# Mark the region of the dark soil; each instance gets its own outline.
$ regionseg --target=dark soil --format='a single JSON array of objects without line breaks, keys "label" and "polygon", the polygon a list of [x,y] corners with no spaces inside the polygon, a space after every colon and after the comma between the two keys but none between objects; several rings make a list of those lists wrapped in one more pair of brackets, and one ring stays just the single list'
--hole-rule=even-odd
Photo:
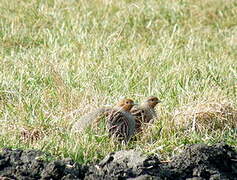
[{"label": "dark soil", "polygon": [[200,144],[190,146],[186,147],[183,153],[175,157],[168,167],[174,172],[175,179],[183,179],[187,178],[200,177],[197,179],[210,179],[215,180],[219,179],[224,180],[224,179],[237,180],[237,152],[233,150],[230,146],[223,144],[218,144],[211,146]]},{"label": "dark soil", "polygon": [[2,149],[2,152],[0,154],[0,180],[5,179],[18,179],[23,180],[46,179],[83,179],[87,170],[86,166],[83,166],[76,163],[69,159],[57,160],[53,160],[49,163],[50,156],[40,151],[34,150],[22,150]]},{"label": "dark soil", "polygon": [[0,156],[0,180],[5,179],[20,179],[24,180],[37,179],[62,179],[66,180],[73,179],[122,179],[129,179],[144,180],[148,179],[165,180],[210,180],[237,180],[237,152],[228,145],[221,143],[212,146],[208,146],[203,144],[198,144],[187,146],[183,152],[172,159],[172,161],[164,163],[160,162],[157,156],[147,156],[133,150],[127,151],[119,151],[108,155],[100,162],[96,164],[86,165],[81,165],[72,161],[71,159],[55,160],[50,160],[52,157],[40,151],[32,150],[22,150],[2,149]]}]

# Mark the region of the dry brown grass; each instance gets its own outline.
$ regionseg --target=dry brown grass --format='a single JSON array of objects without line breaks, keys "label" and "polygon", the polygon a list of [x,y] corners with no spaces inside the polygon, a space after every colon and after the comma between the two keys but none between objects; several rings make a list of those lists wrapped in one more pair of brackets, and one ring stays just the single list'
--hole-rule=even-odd
[{"label": "dry brown grass", "polygon": [[237,109],[234,105],[234,104],[227,100],[226,99],[218,100],[210,99],[212,100],[207,100],[202,102],[189,104],[182,107],[175,111],[173,117],[173,121],[176,126],[180,128],[182,128],[200,131],[209,130],[215,130],[219,129],[222,130],[228,128],[236,128],[237,126]]},{"label": "dry brown grass", "polygon": [[26,142],[28,142],[32,143],[45,137],[46,135],[44,131],[40,129],[34,128],[22,128],[22,129],[20,133],[21,133],[20,137],[21,135],[20,139]]}]

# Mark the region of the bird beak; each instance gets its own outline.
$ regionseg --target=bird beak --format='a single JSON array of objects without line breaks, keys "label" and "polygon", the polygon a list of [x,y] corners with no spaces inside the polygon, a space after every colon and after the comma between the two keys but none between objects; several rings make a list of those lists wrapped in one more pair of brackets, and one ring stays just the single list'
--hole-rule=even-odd
[{"label": "bird beak", "polygon": [[163,101],[158,100],[157,103],[161,103]]}]

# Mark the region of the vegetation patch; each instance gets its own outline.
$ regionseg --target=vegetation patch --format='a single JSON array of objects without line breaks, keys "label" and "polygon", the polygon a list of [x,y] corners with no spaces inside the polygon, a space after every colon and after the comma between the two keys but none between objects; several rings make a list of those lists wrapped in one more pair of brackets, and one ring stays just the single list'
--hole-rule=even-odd
[{"label": "vegetation patch", "polygon": [[194,103],[187,105],[186,105],[175,111],[174,115],[173,120],[175,124],[176,125],[182,128],[200,131],[211,130],[213,131],[219,129],[223,131],[224,130],[230,129],[237,128],[237,110],[235,105],[229,101],[225,100],[212,99],[212,100],[203,101],[203,102]]}]

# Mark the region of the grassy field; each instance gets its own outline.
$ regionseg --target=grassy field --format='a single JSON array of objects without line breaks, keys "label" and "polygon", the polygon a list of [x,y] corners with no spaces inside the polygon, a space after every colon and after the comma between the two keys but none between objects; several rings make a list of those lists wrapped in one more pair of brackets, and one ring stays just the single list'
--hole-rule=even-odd
[{"label": "grassy field", "polygon": [[[60,157],[70,157],[79,162],[89,162],[99,160],[109,152],[117,150],[134,148],[145,152],[157,154],[164,159],[168,159],[174,154],[179,152],[186,144],[203,143],[211,144],[220,141],[224,141],[233,146],[237,147],[237,130],[231,127],[237,123],[237,0],[136,0],[90,0],[86,1],[68,0],[0,0],[0,147],[27,148],[40,149]],[[110,141],[105,133],[95,134],[92,130],[82,134],[74,134],[71,130],[72,124],[79,120],[81,116],[95,108],[108,104],[113,104],[123,97],[133,98],[136,102],[140,102],[146,97],[152,95],[158,96],[162,101],[157,110],[159,117],[136,142],[132,142],[128,145],[119,145]],[[183,121],[193,121],[193,117],[197,121],[205,119],[201,123],[203,129],[199,131],[192,131],[179,127],[174,123],[177,119]],[[221,125],[217,128],[212,127],[210,120],[215,122],[224,121],[226,126]],[[31,141],[32,136],[38,140]],[[202,112],[197,112],[201,106]]]}]

